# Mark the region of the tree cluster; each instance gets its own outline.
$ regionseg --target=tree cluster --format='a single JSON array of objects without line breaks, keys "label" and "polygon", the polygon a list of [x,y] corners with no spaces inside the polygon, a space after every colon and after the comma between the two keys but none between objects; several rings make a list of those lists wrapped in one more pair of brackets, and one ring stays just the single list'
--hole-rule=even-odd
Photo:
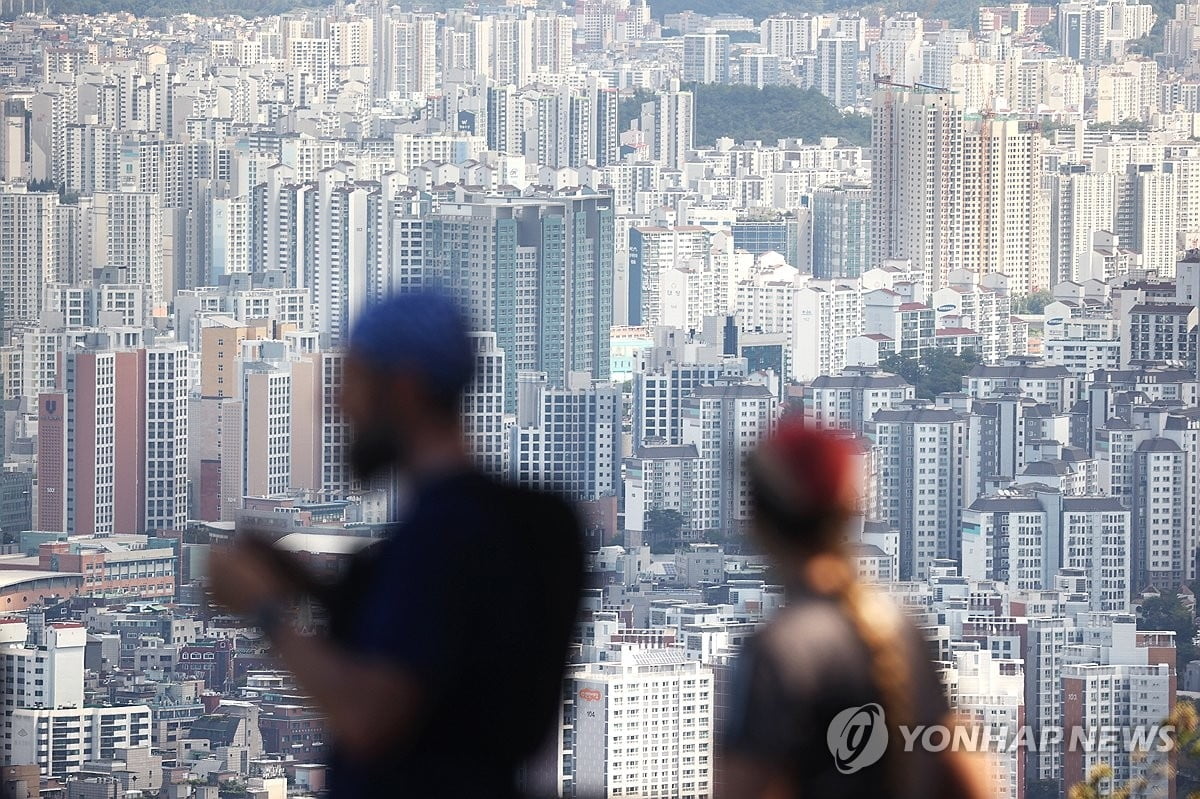
[{"label": "tree cluster", "polygon": [[1194,642],[1196,631],[1195,616],[1177,596],[1155,596],[1144,600],[1138,608],[1137,621],[1137,629],[1153,631],[1175,631],[1177,673],[1182,674],[1188,662],[1198,658],[1197,648]]},{"label": "tree cluster", "polygon": [[1049,290],[1039,290],[1015,299],[1013,303],[1013,312],[1019,314],[1037,315],[1042,313],[1047,305],[1055,299]]},{"label": "tree cluster", "polygon": [[[697,146],[712,146],[718,138],[727,137],[736,141],[759,140],[772,145],[780,138],[799,138],[812,142],[824,136],[835,136],[850,144],[865,146],[870,142],[870,119],[867,115],[842,114],[819,91],[791,86],[772,86],[759,89],[752,86],[716,84],[693,84],[686,87],[694,93],[694,140]],[[640,117],[642,104],[653,99],[653,94],[639,91],[622,99],[617,111],[621,130],[628,129],[630,122]]]},{"label": "tree cluster", "polygon": [[939,394],[962,391],[962,377],[980,361],[978,354],[970,349],[959,355],[948,349],[938,348],[928,348],[918,358],[899,354],[890,355],[880,361],[880,368],[902,377],[915,388],[917,397],[932,399]]},{"label": "tree cluster", "polygon": [[684,520],[682,514],[678,511],[671,509],[653,508],[646,513],[646,543],[653,554],[667,554],[675,551],[682,541],[683,524]]}]

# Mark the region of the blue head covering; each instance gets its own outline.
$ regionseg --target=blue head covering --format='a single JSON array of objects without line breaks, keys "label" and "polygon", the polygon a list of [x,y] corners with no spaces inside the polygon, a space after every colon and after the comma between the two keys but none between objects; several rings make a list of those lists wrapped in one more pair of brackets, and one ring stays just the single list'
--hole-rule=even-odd
[{"label": "blue head covering", "polygon": [[447,396],[461,393],[473,377],[475,361],[465,319],[454,302],[444,294],[429,290],[392,295],[380,302],[366,307],[352,326],[349,347],[350,354],[370,366],[384,372],[406,371],[418,374],[432,390]]}]

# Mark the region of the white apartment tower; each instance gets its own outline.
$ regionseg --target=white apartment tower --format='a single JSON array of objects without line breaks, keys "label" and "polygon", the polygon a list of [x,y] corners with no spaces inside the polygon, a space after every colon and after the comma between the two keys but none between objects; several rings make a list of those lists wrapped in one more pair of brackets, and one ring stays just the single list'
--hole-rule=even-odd
[{"label": "white apartment tower", "polygon": [[533,17],[533,32],[534,54],[532,67],[534,71],[552,74],[570,73],[573,63],[573,40],[575,29],[575,21],[572,17],[559,13],[536,13]]},{"label": "white apartment tower", "polygon": [[1131,525],[1130,514],[1114,497],[1071,497],[1043,487],[979,498],[962,512],[962,576],[976,580],[996,580],[1005,583],[1011,591],[1039,591],[1052,589],[1062,568],[1068,568],[1087,579],[1089,606],[1094,611],[1127,612],[1130,592],[1129,546]]},{"label": "white apartment tower", "polygon": [[36,323],[40,317],[43,292],[49,284],[66,278],[60,253],[57,212],[59,204],[57,193],[25,192],[23,188],[3,186],[0,192],[0,267],[0,328],[7,337],[15,325]]},{"label": "white apartment tower", "polygon": [[1049,236],[1050,262],[1050,284],[1055,285],[1066,280],[1079,281],[1078,266],[1082,257],[1091,252],[1094,232],[1112,230],[1115,211],[1115,176],[1109,173],[1089,171],[1084,165],[1069,164],[1061,167],[1058,172],[1043,179],[1049,194],[1050,227]]},{"label": "white apartment tower", "polygon": [[866,430],[874,443],[878,466],[875,518],[900,532],[900,580],[925,579],[934,560],[957,557],[960,543],[955,532],[961,522],[964,476],[966,418],[951,409],[919,407],[878,411]]},{"label": "white apartment tower", "polygon": [[695,799],[712,794],[714,742],[714,680],[712,670],[675,649],[638,649],[627,646],[611,654],[611,659],[576,667],[567,677],[567,706],[573,713],[574,772],[565,776],[573,782],[576,795],[602,797],[659,796]]},{"label": "white apartment tower", "polygon": [[897,409],[903,402],[915,398],[915,388],[899,376],[867,367],[846,370],[837,375],[825,374],[816,377],[804,386],[804,421],[818,429],[850,431],[857,435],[862,435],[878,410]]},{"label": "white apartment tower", "polygon": [[313,222],[306,232],[301,258],[302,286],[309,290],[315,313],[315,322],[323,347],[337,346],[345,341],[353,318],[369,299],[371,277],[363,266],[367,262],[368,196],[370,190],[364,185],[348,181],[346,173],[334,167],[320,171],[315,191],[305,192],[305,217]]},{"label": "white apartment tower", "polygon": [[144,474],[145,508],[144,529],[149,533],[161,530],[182,529],[188,517],[188,396],[190,387],[188,347],[184,344],[167,344],[144,349],[146,434]]},{"label": "white apartment tower", "polygon": [[612,495],[619,491],[620,467],[621,396],[619,388],[603,382],[589,383],[585,375],[572,375],[566,388],[551,388],[544,373],[521,372],[518,378],[517,423],[509,429],[509,478],[519,484],[555,490],[584,501]]},{"label": "white apartment tower", "polygon": [[683,50],[682,81],[689,83],[711,84],[716,83],[728,83],[729,76],[730,40],[728,34],[712,32],[686,34],[683,38]]},{"label": "white apartment tower", "polygon": [[1130,552],[1137,591],[1151,585],[1165,592],[1174,591],[1187,580],[1196,556],[1195,541],[1183,533],[1192,526],[1188,523],[1187,482],[1188,469],[1198,468],[1195,462],[1189,465],[1187,455],[1177,442],[1168,438],[1148,438],[1136,446],[1132,461],[1134,527]]},{"label": "white apartment tower", "polygon": [[682,444],[694,446],[700,459],[698,482],[698,499],[694,504],[694,525],[697,530],[733,533],[750,519],[750,481],[746,460],[764,438],[773,430],[777,413],[777,400],[767,387],[728,380],[695,388],[683,402]]},{"label": "white apartment tower", "polygon": [[858,97],[860,52],[857,39],[847,35],[827,35],[817,39],[816,76],[816,87],[838,110],[856,106]]},{"label": "white apartment tower", "polygon": [[633,401],[634,405],[634,445],[663,444],[677,445],[683,443],[683,410],[685,401],[698,387],[715,384],[730,379],[736,380],[743,379],[749,374],[746,359],[727,357],[710,362],[700,363],[683,363],[671,361],[655,369],[636,373],[634,377]]},{"label": "white apartment tower", "polygon": [[625,531],[642,534],[646,532],[649,513],[653,510],[673,510],[679,512],[683,520],[682,531],[694,530],[693,515],[700,462],[695,446],[657,444],[636,447],[631,457],[625,459],[623,477],[625,517]]},{"label": "white apartment tower", "polygon": [[[1154,729],[1167,718],[1175,704],[1175,644],[1173,631],[1137,631],[1135,617],[1130,614],[1093,614],[1079,618],[1083,641],[1066,649],[1061,673],[1062,691],[1062,724],[1068,728],[1094,729],[1102,725],[1121,730]],[[1100,787],[1102,791],[1145,779],[1147,795],[1167,794],[1170,778],[1165,768],[1168,752],[1119,746],[1064,746],[1061,776],[1064,785],[1072,785],[1082,780],[1095,765],[1103,761],[1113,769],[1113,777]]]},{"label": "white apartment tower", "polygon": [[791,367],[790,379],[800,381],[809,380],[820,375],[838,374],[846,365],[848,342],[863,332],[862,291],[856,280],[816,280],[800,275],[792,266],[782,266],[771,272],[757,274],[752,279],[736,284],[738,319],[743,328],[760,332],[785,334]]},{"label": "white apartment tower", "polygon": [[[978,644],[968,644],[956,649],[950,666],[943,675],[951,703],[959,717],[968,725],[981,725],[993,735],[1005,735],[1007,740],[1014,740],[1025,720],[1025,689],[1022,661],[1000,659]],[[1023,753],[1019,750],[996,753],[988,770],[991,781],[991,795],[1000,799],[1017,799],[1025,794]]]},{"label": "white apartment tower", "polygon": [[82,258],[93,264],[127,268],[129,282],[148,285],[147,301],[151,308],[163,305],[168,299],[165,294],[163,213],[158,195],[146,192],[99,192],[80,201],[80,233]]},{"label": "white apartment tower", "polygon": [[760,42],[766,52],[789,58],[793,58],[798,55],[814,52],[820,23],[819,16],[805,15],[796,17],[787,15],[777,15],[766,18],[760,26]]},{"label": "white apartment tower", "polygon": [[678,81],[672,80],[670,86],[656,95],[655,99],[642,105],[640,127],[650,146],[652,158],[669,169],[681,169],[694,145],[694,98],[692,92],[680,90]]},{"label": "white apartment tower", "polygon": [[1050,287],[1048,209],[1041,183],[1043,138],[1038,124],[1012,117],[980,116],[972,115],[965,118],[962,155],[963,183],[963,268],[981,277],[989,272],[1002,272],[1008,277],[1011,290],[1018,296]]},{"label": "white apartment tower", "polygon": [[911,259],[913,268],[923,272],[927,288],[935,289],[944,284],[947,273],[963,265],[964,210],[963,181],[963,114],[951,93],[928,90],[913,91],[891,87],[877,87],[872,101],[872,196],[873,261],[891,257]]},{"label": "white apartment tower", "polygon": [[432,14],[392,13],[380,20],[379,62],[374,75],[377,96],[381,98],[393,97],[408,98],[413,95],[429,93],[436,89],[437,64],[436,57],[437,35],[437,20]]},{"label": "white apartment tower", "polygon": [[712,234],[707,228],[695,225],[669,227],[653,226],[631,228],[629,236],[629,305],[630,323],[650,326],[662,324],[662,278],[667,271],[677,266],[705,260]]}]

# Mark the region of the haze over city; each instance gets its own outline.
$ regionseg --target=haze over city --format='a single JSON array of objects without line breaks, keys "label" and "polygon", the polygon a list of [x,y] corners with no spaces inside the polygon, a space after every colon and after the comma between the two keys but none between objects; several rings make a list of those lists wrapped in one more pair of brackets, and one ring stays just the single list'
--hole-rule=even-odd
[{"label": "haze over city", "polygon": [[[277,659],[266,631],[212,602],[209,559],[251,528],[329,583],[384,540],[409,507],[412,485],[355,472],[341,391],[355,322],[394,294],[437,289],[466,316],[475,368],[461,401],[462,431],[477,469],[499,480],[568,497],[583,523],[588,573],[552,731],[519,776],[530,796],[710,799],[731,795],[717,741],[731,714],[734,665],[747,640],[786,606],[785,584],[754,537],[752,453],[786,421],[840,434],[861,453],[860,507],[847,534],[858,578],[903,608],[923,634],[951,709],[1001,738],[1039,741],[988,752],[988,788],[1005,799],[1055,799],[1090,779],[1099,791],[1174,798],[1200,789],[1200,765],[1189,751],[1071,744],[1071,730],[1155,731],[1200,692],[1195,616],[1200,534],[1200,3],[1073,0],[1055,5],[831,7],[598,0],[388,5],[380,0],[307,8],[210,3],[206,15],[161,5],[5,0],[0,9],[0,670],[5,798],[299,799],[325,795],[331,751],[328,715]],[[324,607],[301,601],[288,621],[307,636],[330,625]],[[511,606],[478,608],[480,626],[517,626]]]}]

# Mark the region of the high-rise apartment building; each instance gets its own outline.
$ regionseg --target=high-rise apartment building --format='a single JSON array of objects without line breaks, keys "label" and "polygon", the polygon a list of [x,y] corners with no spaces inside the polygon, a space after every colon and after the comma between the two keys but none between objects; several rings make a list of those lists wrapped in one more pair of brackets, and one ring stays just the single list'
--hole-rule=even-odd
[{"label": "high-rise apartment building", "polygon": [[898,408],[902,402],[915,398],[915,388],[899,376],[868,367],[846,369],[839,374],[822,374],[806,384],[804,388],[803,409],[806,422],[819,429],[848,431],[862,435],[878,410]]},{"label": "high-rise apartment building", "polygon": [[740,82],[760,89],[769,86],[780,85],[783,81],[783,74],[779,55],[772,53],[745,53],[740,56]]},{"label": "high-rise apartment building", "polygon": [[578,795],[604,797],[627,796],[666,796],[693,799],[712,794],[714,744],[714,683],[712,670],[676,649],[639,649],[627,645],[607,660],[573,668],[568,677],[567,705],[574,720],[572,768],[567,776]]},{"label": "high-rise apartment building", "polygon": [[1012,590],[1051,590],[1061,569],[1068,568],[1087,578],[1091,610],[1124,613],[1129,605],[1131,580],[1128,557],[1131,527],[1130,514],[1116,498],[1099,496],[1083,497],[1063,496],[1060,492],[1037,487],[979,498],[962,512],[962,545],[963,575],[971,579],[992,579],[1005,582]]},{"label": "high-rise apartment building", "polygon": [[712,32],[685,34],[683,41],[682,81],[688,83],[708,84],[729,82],[730,43],[729,34]]},{"label": "high-rise apartment building", "polygon": [[694,504],[693,522],[697,530],[734,534],[750,520],[750,478],[746,461],[749,455],[774,428],[777,412],[777,399],[766,386],[730,381],[696,387],[683,401],[682,444],[694,446],[701,461],[698,474],[699,499]]},{"label": "high-rise apartment building", "polygon": [[48,285],[56,281],[67,279],[65,254],[60,253],[59,200],[57,193],[24,191],[24,187],[6,187],[0,188],[0,269],[0,331],[7,337],[16,325],[36,323],[41,315],[43,293]]},{"label": "high-rise apartment building", "polygon": [[65,352],[56,390],[39,396],[39,423],[45,423],[38,441],[38,529],[86,533],[143,533],[180,527],[187,517],[188,356],[184,345],[164,345],[127,347],[108,341],[97,340]]},{"label": "high-rise apartment building", "polygon": [[694,446],[655,444],[636,447],[633,455],[625,459],[623,475],[625,519],[625,531],[640,534],[643,543],[650,524],[651,512],[659,510],[674,510],[681,516],[681,531],[685,534],[694,529],[693,512],[699,465],[699,456]]},{"label": "high-rise apartment building", "polygon": [[308,288],[313,304],[316,325],[323,347],[338,346],[346,341],[352,319],[371,297],[371,276],[367,269],[368,225],[368,187],[348,180],[345,172],[332,168],[320,171],[315,189],[304,193],[303,215],[308,222],[296,285]]},{"label": "high-rise apartment building", "polygon": [[802,54],[814,52],[820,24],[820,17],[805,14],[800,16],[776,15],[766,18],[760,26],[760,43],[768,53],[790,58]]},{"label": "high-rise apartment building", "polygon": [[464,392],[462,413],[464,434],[476,464],[483,472],[493,475],[505,474],[506,458],[506,446],[504,421],[505,357],[503,350],[496,346],[496,334],[489,332],[476,332],[470,334],[475,356],[475,369],[472,381]]},{"label": "high-rise apartment building", "polygon": [[519,375],[516,423],[509,429],[509,477],[517,484],[553,490],[581,500],[590,500],[613,495],[619,490],[620,468],[621,395],[619,389],[607,383],[588,384],[583,375],[572,376],[567,386],[556,388],[549,385],[546,374],[524,372]]},{"label": "high-rise apartment building", "polygon": [[653,326],[662,323],[661,277],[667,270],[680,265],[687,265],[697,260],[703,261],[707,254],[712,233],[702,226],[690,225],[671,227],[651,226],[631,228],[629,234],[628,303],[630,324]]},{"label": "high-rise apartment building", "polygon": [[952,93],[881,86],[874,93],[872,105],[872,192],[871,215],[873,236],[872,259],[907,258],[924,276],[926,286],[934,290],[943,284],[947,273],[962,266],[966,231],[963,186],[963,115]]},{"label": "high-rise apartment building", "polygon": [[835,108],[842,109],[858,106],[860,53],[858,40],[848,35],[827,35],[818,39],[816,45],[816,88],[829,99]]},{"label": "high-rise apartment building", "polygon": [[[1085,614],[1080,620],[1082,642],[1067,648],[1061,673],[1062,689],[1062,724],[1066,729],[1087,732],[1103,726],[1130,732],[1152,733],[1167,718],[1175,704],[1176,688],[1174,632],[1137,630],[1133,614],[1094,614]],[[1079,783],[1101,760],[1112,769],[1112,777],[1102,782],[1101,790],[1145,781],[1146,790],[1167,794],[1170,777],[1166,762],[1171,753],[1153,746],[1154,740],[1139,746],[1063,746],[1061,779],[1066,786]]]},{"label": "high-rise apartment building", "polygon": [[[1025,685],[1023,665],[1019,659],[1002,659],[976,643],[959,645],[952,653],[953,659],[942,676],[951,703],[965,724],[981,726],[998,739],[1014,740],[1025,723]],[[1025,794],[1025,762],[1022,751],[1014,750],[994,753],[989,770],[991,795],[1000,799],[1017,799]]]},{"label": "high-rise apartment building", "polygon": [[861,289],[856,280],[811,280],[787,265],[770,272],[763,272],[737,284],[737,309],[740,322],[745,329],[785,335],[788,376],[794,380],[808,380],[821,375],[838,373],[846,366],[849,341],[863,332],[863,310]]},{"label": "high-rise apartment building", "polygon": [[433,273],[462,303],[475,329],[493,331],[506,359],[505,408],[516,410],[518,371],[545,371],[552,386],[565,386],[569,372],[588,371],[596,380],[606,379],[609,369],[609,329],[612,323],[613,215],[610,197],[583,190],[542,195],[511,196],[468,194],[456,202],[444,202],[429,218],[431,225],[430,249]]},{"label": "high-rise apartment building", "polygon": [[124,267],[127,271],[129,281],[148,286],[147,302],[151,309],[163,306],[167,301],[164,250],[164,220],[159,196],[146,192],[97,192],[89,198],[80,199],[79,213],[81,258],[90,265]]},{"label": "high-rise apartment building", "polygon": [[680,90],[678,81],[673,80],[666,89],[659,92],[652,101],[643,104],[640,117],[640,128],[648,143],[652,157],[669,169],[680,169],[687,159],[689,151],[694,148],[694,95],[689,91]]},{"label": "high-rise apartment building", "polygon": [[900,533],[900,579],[924,579],[935,559],[958,556],[959,540],[955,533],[961,521],[964,480],[963,468],[966,439],[966,421],[964,416],[948,408],[915,407],[878,411],[866,429],[875,449],[878,467],[875,517]]},{"label": "high-rise apartment building", "polygon": [[1011,117],[981,116],[971,115],[964,119],[962,159],[963,201],[963,268],[981,277],[989,272],[1000,272],[1007,276],[1012,293],[1019,295],[1050,288],[1048,208],[1041,184],[1043,137],[1037,124]]},{"label": "high-rise apartment building", "polygon": [[1194,538],[1183,533],[1188,529],[1186,493],[1188,470],[1198,468],[1194,460],[1189,464],[1187,454],[1174,440],[1163,438],[1148,438],[1137,445],[1133,453],[1132,469],[1134,522],[1130,551],[1133,572],[1138,586],[1157,585],[1177,586],[1183,584],[1193,566],[1196,554]]},{"label": "high-rise apartment building", "polygon": [[563,14],[542,12],[534,14],[532,21],[534,54],[532,68],[536,72],[558,74],[570,72],[573,64],[573,41],[575,29],[575,19]]},{"label": "high-rise apartment building", "polygon": [[660,366],[635,373],[633,392],[633,432],[635,446],[654,444],[679,445],[683,443],[683,415],[684,401],[697,388],[718,383],[728,379],[745,379],[748,374],[748,365],[744,358],[725,357],[710,362],[688,363],[670,361]]},{"label": "high-rise apartment building", "polygon": [[1080,279],[1078,271],[1081,258],[1091,250],[1094,232],[1112,230],[1115,214],[1115,175],[1090,171],[1084,165],[1068,164],[1060,167],[1059,172],[1043,177],[1049,194],[1050,224],[1049,238],[1050,260],[1050,284],[1054,285],[1069,280],[1076,281]]},{"label": "high-rise apartment building", "polygon": [[861,185],[819,187],[811,195],[812,254],[811,261],[813,276],[820,279],[857,278],[870,268],[871,224],[871,188]]}]

